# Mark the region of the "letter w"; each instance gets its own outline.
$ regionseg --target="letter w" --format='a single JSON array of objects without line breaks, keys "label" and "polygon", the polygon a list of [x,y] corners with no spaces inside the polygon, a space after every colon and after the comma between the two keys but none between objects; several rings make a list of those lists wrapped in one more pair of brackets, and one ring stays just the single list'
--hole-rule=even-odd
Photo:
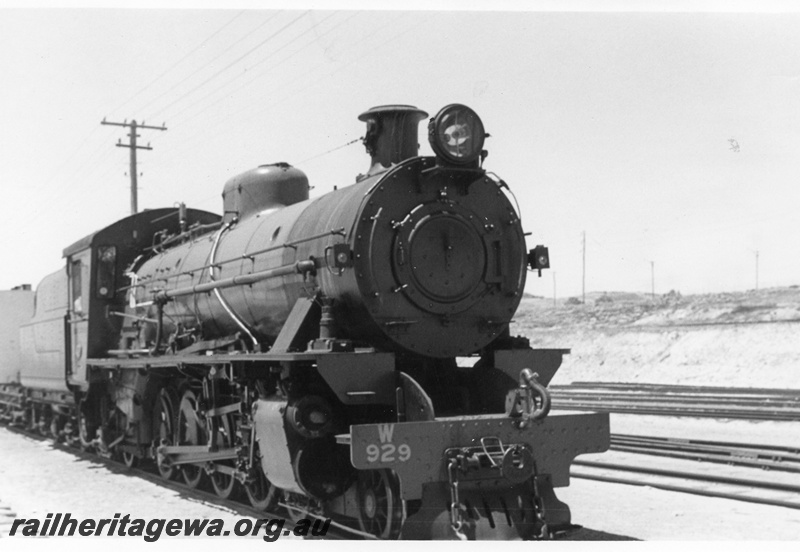
[{"label": "letter w", "polygon": [[184,526],[184,532],[185,536],[196,536],[201,535],[203,530],[207,524],[209,520],[207,519],[186,519]]},{"label": "letter w", "polygon": [[378,426],[380,442],[383,443],[391,443],[393,438],[394,424],[382,424]]}]

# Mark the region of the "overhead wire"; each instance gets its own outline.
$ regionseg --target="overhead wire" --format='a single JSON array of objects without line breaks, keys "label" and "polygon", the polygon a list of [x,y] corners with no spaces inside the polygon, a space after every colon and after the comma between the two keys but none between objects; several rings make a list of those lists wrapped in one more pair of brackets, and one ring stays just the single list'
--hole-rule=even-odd
[{"label": "overhead wire", "polygon": [[[137,97],[159,80],[172,71],[180,64],[205,45],[246,11],[242,10],[231,19],[204,40],[197,46],[159,75],[111,111],[117,111],[126,105],[132,100]],[[54,170],[52,175],[44,180],[41,184],[32,186],[34,190],[41,190],[58,177],[63,178],[62,171],[77,155],[80,150],[91,140],[98,131],[98,127],[93,127],[92,129],[64,159],[64,161]]]},{"label": "overhead wire", "polygon": [[[203,101],[216,93],[229,87],[233,81],[253,72],[253,70],[282,50],[294,43],[302,37],[313,31],[316,27],[329,19],[336,14],[332,13],[321,21],[295,37],[290,41],[249,67],[248,66],[247,73],[240,73],[232,77],[230,81],[224,83],[193,103],[189,104],[182,109],[171,116],[172,120],[180,121],[180,116]],[[308,43],[280,61],[280,62],[267,68],[268,69],[274,69],[287,61],[308,47],[313,41]],[[229,94],[234,94],[257,79],[267,71],[264,71],[232,90],[226,91]],[[227,97],[223,95],[215,101],[208,105],[198,113],[195,113],[194,116],[201,114]],[[328,34],[356,15],[352,15],[322,34]]]},{"label": "overhead wire", "polygon": [[[44,189],[57,180],[62,181],[62,186],[48,198],[52,201],[59,201],[63,198],[79,196],[78,190],[87,184],[92,182],[92,177],[101,165],[98,160],[106,156],[109,147],[114,145],[106,143],[100,144],[89,153],[84,155],[68,176],[63,173],[64,169],[77,158],[77,154],[93,139],[100,129],[99,121],[97,126],[93,128],[64,160],[53,173],[43,184],[33,187],[34,190],[39,191]],[[183,58],[172,65],[171,70],[208,42],[244,12],[240,12]],[[128,100],[124,101],[119,107],[126,105],[129,101],[161,78],[166,73],[162,73]],[[107,129],[106,135],[109,139],[119,129]],[[37,222],[40,216],[30,217],[26,215],[28,223]],[[20,216],[25,215],[21,211]]]},{"label": "overhead wire", "polygon": [[352,140],[342,145],[333,148],[326,151],[305,159],[298,162],[298,165],[301,165],[322,157],[356,143],[361,141],[365,138],[363,136]]},{"label": "overhead wire", "polygon": [[74,159],[76,155],[89,141],[99,131],[99,125],[93,128],[64,159],[48,178],[44,179],[40,185],[35,185],[31,188],[34,190],[40,190],[46,187],[51,182],[61,175],[62,170]]},{"label": "overhead wire", "polygon": [[[198,110],[185,117],[184,120],[194,120],[225,99],[230,100],[231,95],[266,75],[298,54],[313,44],[312,40],[281,59],[258,72],[250,79],[232,90],[226,90],[225,94]],[[202,137],[199,137],[182,142],[182,146],[172,153],[179,155],[194,148],[195,145],[206,139]],[[336,24],[317,37],[322,37],[328,34],[357,15],[358,11]],[[310,28],[293,39],[288,44],[294,43],[300,37],[314,30],[325,21],[329,19],[332,15],[316,23]],[[213,119],[204,121],[204,127],[209,130],[216,130],[221,126],[221,122],[229,119],[222,119],[215,125]],[[198,101],[182,110],[177,114],[177,125],[181,120],[180,116],[199,103]],[[227,88],[231,83],[225,83],[200,100],[210,97],[214,93]],[[285,87],[298,79],[282,82],[282,87]],[[270,55],[256,63],[253,67],[260,65],[272,55]],[[234,116],[241,114],[242,112],[237,112]],[[254,72],[248,70],[248,74]]]},{"label": "overhead wire", "polygon": [[[359,62],[368,57],[373,56],[384,49],[389,46],[395,41],[412,30],[415,26],[411,26],[391,37],[386,38],[376,47],[367,49],[363,49],[361,55],[357,56],[328,72],[318,72],[316,69],[326,64],[323,63],[319,64],[314,68],[290,82],[294,82],[305,76],[311,75],[314,77],[312,81],[298,91],[292,92],[288,92],[283,96],[265,105],[262,109],[254,111],[247,110],[249,117],[269,110],[289,99],[296,99],[299,93],[308,90],[313,87],[319,86],[320,81],[333,76],[345,69]],[[375,27],[372,32],[360,39],[356,44],[360,44],[378,33],[384,28],[392,24],[394,20],[380,27]],[[244,113],[244,108],[232,115]],[[282,89],[286,88],[286,83],[282,83]],[[400,15],[396,19],[404,17],[406,15]]]},{"label": "overhead wire", "polygon": [[[46,184],[38,188],[34,188],[37,192],[41,192],[49,187],[51,182],[59,182],[60,186],[48,194],[47,201],[51,204],[57,204],[63,208],[64,204],[63,200],[81,196],[80,191],[90,181],[88,174],[97,170],[98,163],[92,162],[101,155],[101,148],[97,147],[89,156],[83,158],[68,176],[56,172]],[[46,211],[38,208],[32,217],[28,210],[18,210],[14,212],[15,218],[11,223],[16,227],[27,225],[39,220]],[[87,137],[86,141],[95,134],[97,130],[93,130]],[[71,157],[61,167],[65,167],[75,157]],[[83,177],[75,183],[79,174]]]},{"label": "overhead wire", "polygon": [[[216,123],[206,121],[203,128],[207,131],[217,130],[225,124],[232,128],[229,121],[241,115],[247,114],[249,118],[256,114],[262,113],[267,110],[272,109],[290,99],[296,99],[313,87],[319,86],[320,81],[336,74],[343,69],[379,52],[390,45],[395,41],[412,30],[415,26],[409,26],[400,32],[383,40],[376,48],[361,48],[362,54],[332,70],[326,73],[320,70],[328,64],[324,62],[320,63],[292,79],[281,81],[280,90],[272,86],[268,91],[286,90],[286,94],[278,98],[271,99],[262,110],[253,111],[252,107],[247,106],[233,113],[226,113],[226,118]],[[351,49],[357,47],[381,32],[387,27],[394,26],[397,21],[407,17],[407,14],[400,14],[383,25],[371,26],[371,32],[361,37],[357,41],[350,45]],[[184,142],[180,148],[172,152],[179,156],[192,149],[197,142]],[[289,89],[292,85],[310,76],[312,81],[298,89]],[[200,136],[196,140],[201,140]],[[193,117],[197,116],[196,112]]]},{"label": "overhead wire", "polygon": [[[77,198],[81,196],[80,189],[92,184],[94,180],[94,175],[103,165],[100,160],[108,157],[108,147],[114,147],[114,143],[105,141],[97,145],[90,153],[83,155],[69,175],[65,176],[63,170],[78,158],[78,154],[97,134],[100,126],[100,122],[80,143],[44,183],[33,189],[40,190],[45,189],[52,182],[59,181],[63,184],[48,199],[59,202],[63,206],[71,207],[78,202]],[[169,72],[182,63],[217,36],[246,11],[241,11],[225,23],[188,53],[171,65],[167,71],[163,72],[127,100],[118,106],[115,110],[121,108],[154,84]],[[20,217],[25,217],[25,224],[32,224],[36,222],[43,216],[43,210],[32,217],[23,211],[19,211]],[[120,130],[107,128],[105,137],[111,139]],[[253,30],[250,34],[256,31],[275,16],[273,16]],[[103,178],[112,171],[107,166],[102,175]],[[67,203],[60,202],[64,197],[68,199]],[[222,53],[229,51],[230,47]]]},{"label": "overhead wire", "polygon": [[256,26],[252,30],[241,36],[235,41],[229,45],[218,54],[210,60],[206,60],[203,64],[191,73],[187,75],[157,96],[153,98],[143,105],[138,111],[142,112],[165,96],[169,94],[201,72],[207,69],[235,47],[265,26],[278,16],[282,12],[276,12]]},{"label": "overhead wire", "polygon": [[[366,53],[360,56],[344,66],[350,65],[388,46],[396,40],[410,31],[414,27],[409,27],[383,41],[377,48],[367,48],[363,49]],[[373,28],[372,32],[361,38],[353,43],[351,47],[356,47],[365,42],[373,36],[378,34],[385,28],[389,26],[394,26],[397,21],[406,17],[404,13],[382,25]],[[305,163],[309,161],[323,156],[358,142],[362,138],[357,138],[344,144],[317,154],[300,162]],[[201,205],[206,202],[219,197],[219,192],[192,201],[194,205]],[[186,150],[194,149],[194,144],[190,141],[181,143],[183,147],[173,150],[172,154],[179,154]],[[299,81],[303,76],[319,74],[317,69],[324,64],[319,64],[303,74],[296,77],[290,83]],[[289,93],[281,100],[297,97],[298,93],[301,93],[309,89],[311,85],[303,87],[299,92]],[[325,36],[333,30],[356,15],[354,14],[325,32],[321,36]],[[270,67],[275,67],[298,53],[294,51],[289,57],[284,58],[276,64]],[[331,76],[337,73],[343,67],[340,67],[330,72],[327,76]],[[204,122],[204,128],[213,130],[214,126],[209,126],[209,122]],[[208,108],[208,105],[204,110],[193,114],[191,118],[193,119]],[[256,76],[249,83],[260,77]],[[309,45],[304,45],[301,50],[307,47]],[[204,139],[199,136],[198,140]],[[321,24],[324,20],[315,25]],[[282,83],[284,88],[286,83]]]},{"label": "overhead wire", "polygon": [[167,75],[171,73],[181,64],[201,49],[236,20],[246,12],[242,10],[206,38],[199,44],[153,79],[126,100],[111,111],[111,113],[118,111],[151,87],[154,84]]},{"label": "overhead wire", "polygon": [[303,12],[298,16],[287,23],[278,30],[252,48],[224,67],[216,72],[201,83],[180,96],[155,113],[156,116],[160,115],[169,108],[189,96],[233,66],[251,54],[264,46],[287,29],[296,23],[308,13],[308,10]]},{"label": "overhead wire", "polygon": [[[374,54],[387,47],[393,42],[410,31],[414,27],[410,26],[400,32],[384,40],[375,48],[361,48],[362,54],[349,62],[341,65],[333,70],[326,73],[319,70],[326,66],[327,62],[318,64],[302,74],[297,75],[294,79],[281,81],[281,90],[288,90],[285,96],[271,100],[265,108],[255,113],[260,113],[277,105],[289,99],[295,99],[311,88],[319,85],[320,80],[334,75],[346,67]],[[381,25],[368,27],[372,30],[350,45],[350,48],[356,48],[374,36],[380,34],[385,28],[396,26],[396,22],[407,17],[407,14],[400,14]],[[226,118],[221,120],[217,124],[207,121],[203,122],[205,131],[218,130],[225,122],[230,126],[229,119],[245,114],[249,117],[253,114],[252,108],[248,106],[232,114],[226,112]],[[181,147],[173,152],[178,156],[194,148],[195,144],[202,140],[201,136],[193,141],[183,142]],[[299,89],[289,90],[290,86],[311,75],[313,80]],[[204,108],[203,110],[193,113],[190,117],[195,118],[208,108]],[[256,76],[248,82],[248,84],[260,77]],[[285,58],[274,67],[284,62],[289,58]],[[337,27],[344,22],[340,22]]]},{"label": "overhead wire", "polygon": [[[86,203],[86,194],[81,192],[74,186],[67,182],[58,194],[54,195],[50,199],[51,204],[58,205],[59,212],[66,213],[75,213],[75,208],[80,205]],[[51,216],[51,212],[44,209],[39,209],[32,214],[23,211],[19,214],[25,218],[23,223],[15,223],[15,226],[28,227],[35,227],[45,216]],[[106,179],[115,168],[111,165],[104,166],[102,173],[94,178],[94,173],[98,171],[100,165],[95,165],[86,176],[82,179],[82,183],[88,183],[93,185]],[[110,214],[106,212],[102,212],[107,216]],[[115,219],[107,219],[110,221]]]}]

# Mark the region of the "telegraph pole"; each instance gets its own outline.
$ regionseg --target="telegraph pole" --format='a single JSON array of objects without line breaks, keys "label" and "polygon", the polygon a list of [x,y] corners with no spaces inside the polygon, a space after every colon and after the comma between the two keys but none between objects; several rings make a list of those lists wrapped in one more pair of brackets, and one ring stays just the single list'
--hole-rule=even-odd
[{"label": "telegraph pole", "polygon": [[650,261],[651,267],[651,298],[653,301],[655,297],[654,288],[654,261]]},{"label": "telegraph pole", "polygon": [[586,269],[586,233],[584,230],[582,233],[582,296],[583,304],[586,305],[585,291]]},{"label": "telegraph pole", "polygon": [[123,123],[113,122],[106,122],[105,117],[101,123],[103,125],[108,125],[126,127],[131,129],[129,135],[131,141],[127,144],[123,144],[120,139],[116,145],[118,147],[125,147],[130,149],[130,166],[131,188],[131,214],[136,214],[138,211],[138,201],[137,192],[138,188],[137,175],[137,162],[136,149],[152,150],[149,144],[146,146],[137,145],[137,130],[142,128],[156,130],[166,131],[168,129],[163,125],[159,127],[153,126],[149,126],[143,123],[138,125],[135,119],[128,123],[126,119]]},{"label": "telegraph pole", "polygon": [[557,305],[556,298],[556,275],[555,271],[552,272],[553,280],[553,303],[554,309]]},{"label": "telegraph pole", "polygon": [[758,249],[755,253],[755,266],[756,270],[755,275],[755,290],[758,291],[759,287],[759,252]]}]

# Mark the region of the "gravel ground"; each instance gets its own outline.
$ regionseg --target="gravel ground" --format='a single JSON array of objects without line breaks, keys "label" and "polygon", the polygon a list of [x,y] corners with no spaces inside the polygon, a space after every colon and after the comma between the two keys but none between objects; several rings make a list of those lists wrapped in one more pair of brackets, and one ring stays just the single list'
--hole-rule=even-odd
[{"label": "gravel ground", "polygon": [[606,533],[650,541],[754,541],[773,540],[796,541],[800,538],[800,511],[716,498],[710,498],[659,490],[655,488],[620,485],[573,478],[570,487],[556,490],[560,499],[570,505],[573,521],[589,529],[601,529]]},{"label": "gravel ground", "polygon": [[[626,486],[573,478],[570,487],[556,491],[559,497],[571,506],[574,522],[614,534],[628,535],[645,540],[715,540],[736,541],[775,540],[800,541],[800,510],[670,492],[648,487]],[[800,446],[800,424],[793,422],[753,422],[741,420],[624,415],[612,414],[610,419],[611,433],[621,433],[781,445]],[[791,479],[792,474],[748,469],[753,479],[763,477],[786,481]],[[709,471],[724,475],[733,468],[718,464],[699,463],[691,469],[701,472]],[[586,455],[580,458],[612,461],[623,453],[608,452],[604,454]],[[644,465],[657,465],[665,460],[636,454]]]},{"label": "gravel ground", "polygon": [[[37,518],[43,521],[48,513],[69,513],[73,519],[112,519],[116,513],[148,521],[156,519],[221,519],[229,531],[240,520],[254,520],[223,507],[185,497],[176,492],[134,476],[111,471],[102,464],[78,458],[66,452],[54,449],[48,442],[31,439],[0,428],[0,551],[26,548],[52,550],[53,538],[24,539],[7,536],[14,518]],[[107,552],[111,541],[114,548],[137,549],[145,546],[149,551],[169,544],[174,551],[175,540],[162,535],[157,542],[145,542],[142,537],[117,538],[77,537],[58,539],[59,546],[66,545],[67,550],[102,549]],[[230,537],[223,542],[238,549],[267,545],[260,537]],[[219,548],[220,539],[194,537],[191,541],[192,550],[203,549],[213,543]],[[299,543],[298,537],[291,536],[281,537],[281,541]]]}]

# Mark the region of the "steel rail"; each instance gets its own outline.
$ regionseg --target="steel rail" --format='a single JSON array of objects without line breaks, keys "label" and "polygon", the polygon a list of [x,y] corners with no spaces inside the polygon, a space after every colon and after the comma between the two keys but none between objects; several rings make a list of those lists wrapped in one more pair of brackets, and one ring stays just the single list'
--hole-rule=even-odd
[{"label": "steel rail", "polygon": [[588,396],[565,396],[561,393],[556,392],[555,396],[562,402],[607,404],[612,403],[625,404],[633,407],[653,405],[663,405],[667,407],[695,407],[699,409],[720,408],[728,408],[732,410],[760,410],[771,409],[800,414],[800,405],[761,401],[757,402],[729,400],[723,401],[702,401],[680,398],[674,400],[670,397],[661,396],[657,397],[646,397],[640,398],[634,397],[609,396],[605,397],[596,395]]},{"label": "steel rail", "polygon": [[787,412],[783,409],[766,408],[762,409],[747,408],[743,409],[719,408],[690,408],[680,405],[672,405],[661,403],[655,403],[640,405],[632,405],[628,403],[616,402],[611,403],[600,401],[585,402],[564,400],[556,395],[552,398],[553,408],[565,410],[586,410],[606,412],[641,414],[669,416],[727,418],[735,419],[758,420],[795,421],[800,420],[800,410],[794,410]]},{"label": "steel rail", "polygon": [[612,438],[612,442],[625,445],[657,448],[700,451],[705,452],[712,452],[734,456],[760,457],[789,462],[800,462],[800,448],[769,445],[700,440],[665,437],[655,437],[621,434],[615,434]]},{"label": "steel rail", "polygon": [[734,409],[752,409],[773,408],[800,412],[800,403],[790,403],[765,400],[739,400],[735,399],[721,400],[712,400],[690,397],[674,397],[665,395],[641,397],[630,397],[618,395],[582,394],[565,394],[561,392],[556,392],[556,396],[562,401],[585,402],[624,402],[632,405],[664,403],[670,405],[686,405],[704,408],[729,406]]},{"label": "steel rail", "polygon": [[668,398],[677,402],[684,402],[693,401],[714,404],[718,403],[735,402],[745,404],[760,404],[764,402],[775,402],[792,406],[800,406],[800,398],[792,395],[762,394],[720,394],[685,392],[649,390],[631,390],[627,391],[621,390],[587,389],[553,386],[550,390],[566,397],[613,398],[621,398],[633,400],[650,400],[654,398]]},{"label": "steel rail", "polygon": [[771,445],[753,445],[738,443],[694,440],[615,434],[611,436],[611,450],[662,457],[746,466],[781,471],[800,473],[800,455],[796,449]]},{"label": "steel rail", "polygon": [[658,392],[654,391],[646,392],[637,391],[628,392],[596,390],[575,390],[554,388],[550,390],[567,397],[591,397],[606,398],[615,397],[633,400],[650,400],[654,398],[669,398],[677,402],[687,402],[692,401],[713,404],[731,402],[735,402],[743,404],[760,404],[764,402],[775,402],[792,406],[800,406],[800,399],[790,396],[768,395],[720,395],[665,392]]},{"label": "steel rail", "polygon": [[791,456],[800,460],[800,445],[793,447],[755,443],[742,443],[726,441],[718,441],[695,439],[691,439],[668,437],[646,436],[627,434],[613,434],[616,438],[621,439],[642,441],[659,442],[674,444],[708,445],[722,447],[739,450],[740,449],[750,451],[756,450],[766,455],[776,452]]},{"label": "steel rail", "polygon": [[[745,495],[740,493],[719,491],[706,488],[690,487],[672,484],[596,474],[576,472],[571,470],[571,477],[584,479],[638,486],[643,486],[672,491],[711,497],[724,498],[747,502],[757,503],[796,509],[800,509],[800,497],[795,501],[784,500]],[[608,469],[614,471],[632,472],[652,475],[728,484],[730,485],[787,492],[800,492],[800,487],[792,485],[735,478],[728,478],[724,476],[705,475],[688,472],[650,468],[581,460],[575,460],[572,464],[595,469]]]},{"label": "steel rail", "polygon": [[636,389],[662,391],[669,390],[683,392],[728,393],[737,395],[744,394],[762,394],[788,396],[800,398],[800,389],[756,388],[725,387],[713,386],[704,386],[669,384],[643,383],[607,382],[577,381],[567,385],[562,385],[550,386],[555,389],[564,388],[608,388],[632,390]]},{"label": "steel rail", "polygon": [[800,465],[794,465],[783,463],[779,461],[771,461],[732,456],[726,456],[719,454],[706,454],[688,451],[663,450],[647,448],[639,446],[635,447],[614,444],[613,436],[610,449],[621,452],[626,452],[671,458],[702,461],[763,468],[781,471],[800,473]]},{"label": "steel rail", "polygon": [[633,405],[644,404],[663,404],[680,406],[687,405],[695,405],[701,408],[727,406],[740,409],[753,408],[757,409],[766,407],[800,411],[800,404],[770,401],[746,401],[731,399],[711,401],[707,400],[698,400],[694,398],[684,398],[661,395],[656,395],[645,397],[629,397],[617,395],[607,395],[589,394],[577,395],[554,391],[553,394],[561,400],[565,401],[582,402],[625,402]]},{"label": "steel rail", "polygon": [[617,382],[577,382],[567,386],[551,386],[554,407],[564,409],[587,410],[655,415],[667,415],[772,420],[800,420],[800,390],[752,389],[736,389],[724,387],[664,385],[660,384],[629,384]]},{"label": "steel rail", "polygon": [[[636,466],[620,463],[575,459],[572,464],[602,469],[608,469],[616,471],[622,471],[686,479],[748,487],[753,488],[775,490],[796,493],[800,493],[800,485],[759,480],[747,478],[690,472],[681,470]],[[799,496],[798,507],[800,509],[800,498]]]}]

